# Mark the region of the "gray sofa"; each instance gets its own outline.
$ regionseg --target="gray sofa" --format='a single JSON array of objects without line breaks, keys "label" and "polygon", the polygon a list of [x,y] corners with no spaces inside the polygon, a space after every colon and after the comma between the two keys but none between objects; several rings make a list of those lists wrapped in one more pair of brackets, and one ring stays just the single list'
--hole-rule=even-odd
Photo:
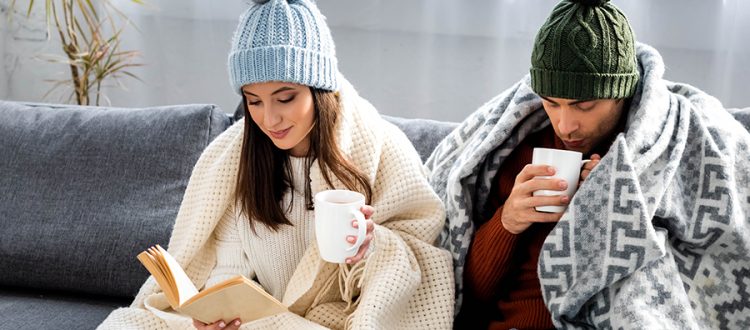
[{"label": "gray sofa", "polygon": [[[152,244],[166,245],[193,165],[209,142],[227,128],[235,120],[213,105],[186,105],[141,109],[90,108],[62,105],[32,104],[0,101],[0,329],[93,329],[116,307],[128,305],[148,275],[135,258],[136,254]],[[424,160],[436,145],[456,124],[428,120],[385,117],[406,133]],[[732,111],[750,129],[750,109]]]},{"label": "gray sofa", "polygon": [[[230,126],[234,119],[213,105],[184,105],[143,109],[91,108],[63,105],[35,104],[0,101],[0,317],[0,329],[94,329],[113,309],[130,303],[148,274],[135,258],[138,253],[152,244],[166,245],[193,165],[209,142]],[[436,144],[457,124],[425,120],[387,117],[407,134],[425,160]]]}]

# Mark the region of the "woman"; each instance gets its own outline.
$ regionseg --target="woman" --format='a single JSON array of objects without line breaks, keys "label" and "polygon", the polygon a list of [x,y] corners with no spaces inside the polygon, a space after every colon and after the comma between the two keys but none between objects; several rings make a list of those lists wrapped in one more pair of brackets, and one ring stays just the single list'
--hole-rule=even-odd
[{"label": "woman", "polygon": [[[209,145],[195,166],[170,240],[169,251],[199,288],[239,274],[256,280],[270,293],[289,307],[289,312],[245,323],[240,320],[220,320],[212,324],[203,324],[172,312],[155,282],[150,277],[130,307],[115,310],[100,328],[185,328],[216,329],[259,328],[313,328],[318,327],[374,329],[415,328],[451,328],[453,312],[453,284],[450,255],[432,245],[444,223],[444,208],[426,180],[426,173],[413,146],[398,129],[384,121],[338,72],[333,42],[322,15],[309,0],[257,1],[240,19],[229,57],[230,78],[235,91],[242,95],[246,114],[244,121],[235,124]],[[326,189],[349,189],[364,193],[368,204],[361,210],[367,219],[367,238],[356,255],[340,265],[322,261],[311,231],[313,218],[312,195]]]}]

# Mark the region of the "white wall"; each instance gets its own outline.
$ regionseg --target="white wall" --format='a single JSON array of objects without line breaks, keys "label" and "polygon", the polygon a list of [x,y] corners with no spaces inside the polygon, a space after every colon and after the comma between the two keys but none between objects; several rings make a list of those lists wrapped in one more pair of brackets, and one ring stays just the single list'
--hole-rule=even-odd
[{"label": "white wall", "polygon": [[[8,80],[5,73],[6,60],[5,59],[5,51],[0,51],[0,99],[8,99]],[[0,19],[0,49],[6,49],[6,41],[7,27],[6,29],[7,21]],[[4,15],[6,12],[0,10],[0,15]]]},{"label": "white wall", "polygon": [[[483,0],[461,1],[435,0],[318,0],[321,10],[327,17],[336,43],[341,70],[366,97],[384,114],[458,121],[517,80],[528,71],[530,54],[534,36],[554,5],[552,0]],[[146,83],[125,79],[128,90],[111,89],[107,92],[115,106],[144,106],[183,103],[216,103],[230,113],[239,99],[230,89],[226,71],[226,56],[238,16],[247,6],[246,2],[234,0],[151,0],[149,6],[134,6],[127,0],[117,0],[143,33],[127,30],[124,49],[139,49],[145,66],[135,71]],[[614,0],[628,16],[639,40],[652,44],[662,52],[667,64],[667,78],[692,84],[714,95],[731,107],[750,106],[750,100],[744,100],[747,89],[746,77],[750,77],[750,45],[744,31],[750,31],[750,1],[740,0],[709,1],[699,0]],[[42,81],[52,76],[67,77],[63,67],[34,60],[30,56],[57,51],[55,47],[34,39],[33,28],[3,37],[0,33],[0,98],[39,101],[51,85]],[[54,103],[60,100],[57,94],[45,100]]]}]

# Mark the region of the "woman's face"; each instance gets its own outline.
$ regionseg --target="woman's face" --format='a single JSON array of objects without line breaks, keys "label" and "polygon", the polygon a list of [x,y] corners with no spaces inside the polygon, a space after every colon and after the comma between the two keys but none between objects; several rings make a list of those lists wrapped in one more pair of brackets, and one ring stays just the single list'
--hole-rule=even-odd
[{"label": "woman's face", "polygon": [[250,117],[272,141],[276,147],[289,152],[292,156],[301,157],[306,156],[310,143],[309,134],[313,127],[315,114],[312,92],[308,86],[283,82],[264,82],[245,85],[242,90],[246,100]]}]

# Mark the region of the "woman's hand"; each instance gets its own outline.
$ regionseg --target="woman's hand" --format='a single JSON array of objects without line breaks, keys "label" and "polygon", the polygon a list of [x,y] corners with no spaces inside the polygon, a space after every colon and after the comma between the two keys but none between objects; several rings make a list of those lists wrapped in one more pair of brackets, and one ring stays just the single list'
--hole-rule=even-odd
[{"label": "woman's hand", "polygon": [[241,324],[241,320],[238,318],[228,323],[223,321],[219,321],[211,324],[206,324],[197,320],[193,319],[193,324],[196,329],[203,330],[238,330]]},{"label": "woman's hand", "polygon": [[[374,223],[370,219],[374,212],[375,211],[373,207],[368,205],[364,205],[360,210],[363,214],[366,220],[367,225],[366,236],[365,240],[360,247],[357,254],[350,258],[346,259],[346,264],[354,264],[358,262],[364,258],[365,254],[369,248],[371,242],[374,237]],[[351,244],[355,244],[357,237],[349,235],[351,236],[347,236],[347,241]],[[358,228],[357,220],[353,220],[352,223],[352,227]]]}]

